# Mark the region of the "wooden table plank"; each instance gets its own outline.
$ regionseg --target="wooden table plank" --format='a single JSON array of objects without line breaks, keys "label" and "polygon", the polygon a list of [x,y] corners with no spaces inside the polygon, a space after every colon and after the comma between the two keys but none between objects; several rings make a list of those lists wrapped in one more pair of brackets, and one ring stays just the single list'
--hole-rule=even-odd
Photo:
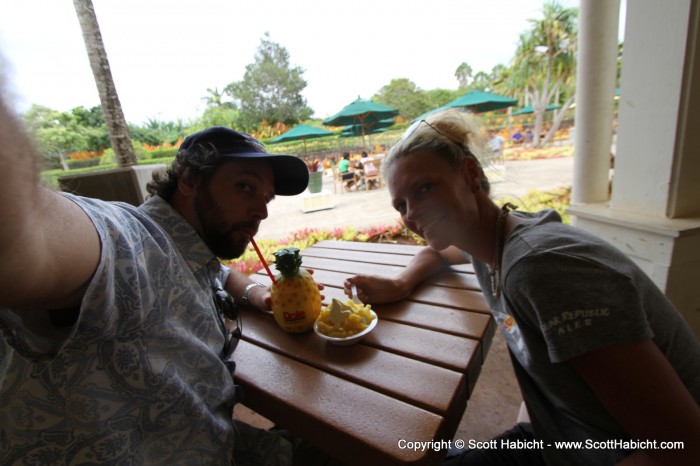
[{"label": "wooden table plank", "polygon": [[463,373],[466,373],[475,358],[479,360],[476,366],[481,364],[481,353],[478,340],[438,332],[385,320],[381,320],[381,328],[371,333],[363,340],[364,344],[402,355],[434,365]]},{"label": "wooden table plank", "polygon": [[[318,249],[337,249],[354,251],[373,252],[382,254],[401,255],[412,257],[426,246],[396,244],[378,243],[354,242],[327,240],[315,244],[312,249],[315,254]],[[461,264],[452,266],[453,271],[464,272],[474,273],[473,264]],[[387,246],[392,249],[387,250]]]},{"label": "wooden table plank", "polygon": [[[395,277],[404,267],[400,266],[363,262],[340,261],[331,259],[303,256],[303,266],[313,270],[317,274],[318,282],[335,284],[341,286],[345,279],[357,274],[374,275],[389,278]],[[438,274],[426,281],[426,283],[444,286],[471,289],[477,291],[481,289],[479,282],[474,274],[465,272],[455,273],[446,272]],[[328,275],[319,275],[324,273]]]},{"label": "wooden table plank", "polygon": [[[250,312],[244,316],[244,339],[257,345],[271,350],[326,372],[438,414],[447,414],[455,392],[463,384],[467,382],[464,374],[362,344],[356,345],[351,348],[332,345],[321,339],[313,332],[302,334],[287,334],[279,328],[272,318],[257,312]],[[374,332],[379,332],[384,322],[380,321]]]},{"label": "wooden table plank", "polygon": [[379,347],[387,351],[396,352],[411,358],[454,370],[467,375],[467,396],[471,396],[486,356],[480,341],[428,330],[383,320],[381,331],[373,332],[365,338],[364,344]]},{"label": "wooden table plank", "polygon": [[475,274],[462,272],[458,273],[454,270],[449,270],[435,275],[426,281],[427,284],[451,287],[466,289],[470,289],[476,291],[481,291],[481,286]]},{"label": "wooden table plank", "polygon": [[472,290],[467,290],[444,287],[434,286],[425,283],[418,286],[409,297],[412,301],[434,304],[434,305],[464,309],[480,312],[490,315],[490,310],[486,301],[482,293]]},{"label": "wooden table plank", "polygon": [[303,258],[324,258],[342,262],[356,262],[399,266],[403,268],[412,260],[413,256],[407,255],[398,255],[372,252],[356,251],[341,249],[322,249],[308,249],[302,252]]},{"label": "wooden table plank", "polygon": [[[350,464],[379,465],[408,464],[421,462],[435,456],[434,452],[424,452],[398,448],[399,440],[445,439],[445,422],[442,417],[374,391],[351,383],[250,343],[242,341],[236,350],[237,379],[245,388],[245,404],[254,410],[330,454]],[[416,422],[402,423],[400,429],[388,429],[386,424],[403,419],[410,419]],[[441,458],[435,458],[432,463],[437,465]]]}]

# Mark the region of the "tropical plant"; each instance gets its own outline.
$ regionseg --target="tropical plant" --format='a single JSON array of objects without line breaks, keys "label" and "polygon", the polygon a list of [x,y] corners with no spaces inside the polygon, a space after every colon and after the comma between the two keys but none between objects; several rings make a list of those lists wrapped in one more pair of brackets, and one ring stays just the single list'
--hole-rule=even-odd
[{"label": "tropical plant", "polygon": [[76,152],[101,152],[104,148],[109,146],[109,140],[98,106],[88,110],[82,107],[77,107],[68,112],[61,112],[37,105],[32,105],[24,115],[24,121],[28,128],[33,134],[40,154],[51,167],[60,164],[65,171],[69,168],[66,162],[70,154]]},{"label": "tropical plant", "polygon": [[555,2],[547,2],[543,8],[543,19],[531,19],[532,29],[521,34],[508,78],[509,95],[512,95],[533,106],[535,121],[534,134],[540,135],[543,127],[543,118],[547,105],[553,103],[558,104],[562,98],[566,99],[560,110],[555,113],[553,123],[548,133],[542,141],[537,136],[534,142],[536,147],[546,143],[552,138],[563,118],[565,112],[573,101],[575,95],[574,91],[576,67],[577,25],[578,10],[574,8],[566,8]]},{"label": "tropical plant", "polygon": [[201,98],[208,107],[232,106],[232,103],[223,101],[225,94],[223,91],[219,91],[218,87],[212,88],[206,88],[207,95]]},{"label": "tropical plant", "polygon": [[56,127],[40,128],[35,131],[35,135],[39,152],[44,155],[47,161],[58,160],[63,170],[68,170],[69,166],[67,162],[67,154],[84,148],[86,144],[86,139],[81,133],[70,129],[64,126],[54,126]]},{"label": "tropical plant", "polygon": [[517,198],[512,196],[503,196],[495,200],[497,204],[502,205],[509,202],[517,206],[518,210],[529,212],[537,212],[544,209],[554,209],[562,218],[562,222],[566,224],[570,224],[570,215],[566,212],[570,206],[571,186],[566,186],[546,191],[534,190],[529,191],[525,196]]},{"label": "tropical plant", "polygon": [[[460,81],[458,92],[459,95],[463,95],[465,91],[469,91],[476,90],[488,92],[498,92],[494,89],[500,85],[504,78],[508,73],[508,67],[502,64],[499,64],[493,67],[491,72],[479,71],[475,73],[466,63],[462,63],[455,74]],[[503,94],[509,95],[512,93],[507,91]],[[472,78],[471,82],[468,82],[468,78]],[[465,65],[469,69],[464,69]]]},{"label": "tropical plant", "polygon": [[455,76],[458,81],[460,89],[466,89],[469,83],[469,80],[472,76],[473,71],[470,65],[469,66],[466,62],[462,62],[458,67],[455,72]]},{"label": "tropical plant", "polygon": [[398,109],[400,117],[405,120],[410,120],[427,111],[431,108],[425,93],[411,80],[403,78],[392,79],[389,84],[382,87],[379,92],[372,97],[372,100]]},{"label": "tropical plant", "polygon": [[101,106],[95,106],[89,109],[84,108],[83,105],[72,109],[70,112],[76,124],[87,127],[98,128],[105,128],[105,121]]},{"label": "tropical plant", "polygon": [[318,171],[321,166],[321,160],[317,158],[312,159],[306,158],[304,158],[304,162],[305,162],[310,173],[313,173]]},{"label": "tropical plant", "polygon": [[479,71],[479,72],[475,74],[472,83],[467,87],[471,90],[489,91],[491,88],[491,75],[483,71]]},{"label": "tropical plant", "polygon": [[509,73],[509,69],[506,65],[502,64],[498,64],[493,67],[490,75],[491,85],[493,90],[497,92],[497,89],[501,84],[507,77]]},{"label": "tropical plant", "polygon": [[245,73],[242,81],[229,83],[224,89],[224,93],[232,97],[241,112],[239,124],[247,131],[252,131],[263,121],[273,124],[277,123],[292,124],[309,118],[313,112],[307,105],[305,98],[301,94],[307,84],[303,77],[304,70],[297,66],[291,66],[289,54],[285,47],[270,40],[269,33],[266,33],[255,55],[254,63],[247,65]]},{"label": "tropical plant", "polygon": [[[142,143],[135,139],[132,143],[136,157],[139,162],[143,161],[147,161],[152,160],[153,154],[144,147]],[[106,166],[114,164],[116,159],[114,151],[112,148],[108,148],[103,153],[100,160],[99,165]]]},{"label": "tropical plant", "polygon": [[230,106],[221,105],[223,106],[210,106],[205,109],[201,117],[194,126],[193,131],[213,126],[220,126],[237,127],[239,126],[238,122],[240,118],[240,111],[232,105]]},{"label": "tropical plant", "polygon": [[149,146],[158,147],[164,145],[173,145],[186,136],[188,129],[180,119],[176,122],[168,121],[160,121],[151,117],[144,126],[135,126],[129,125],[129,130],[133,139]]},{"label": "tropical plant", "polygon": [[433,109],[444,105],[460,96],[464,93],[463,89],[452,90],[446,89],[441,89],[440,88],[436,89],[423,91],[429,109]]}]

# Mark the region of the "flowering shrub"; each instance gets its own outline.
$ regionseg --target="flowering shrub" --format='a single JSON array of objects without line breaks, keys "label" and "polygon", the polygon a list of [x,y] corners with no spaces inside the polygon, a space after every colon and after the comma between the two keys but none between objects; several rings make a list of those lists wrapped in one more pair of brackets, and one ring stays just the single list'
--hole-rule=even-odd
[{"label": "flowering shrub", "polygon": [[159,145],[150,145],[146,143],[143,143],[143,147],[147,150],[152,152],[155,151],[171,149],[175,149],[175,153],[183,141],[183,137],[179,137],[176,142],[172,143],[172,144],[166,141],[163,142]]},{"label": "flowering shrub", "polygon": [[271,124],[266,120],[262,120],[260,125],[260,129],[250,132],[252,136],[259,140],[273,138],[285,132],[290,128],[282,122],[278,122]]},{"label": "flowering shrub", "polygon": [[[270,267],[274,260],[273,253],[284,247],[296,247],[303,250],[325,240],[334,240],[368,242],[400,242],[412,244],[425,244],[424,240],[408,230],[402,223],[398,222],[394,225],[370,227],[358,230],[352,227],[327,229],[307,228],[293,232],[287,237],[281,240],[255,240],[261,252]],[[231,261],[225,264],[248,275],[262,269],[263,265],[253,247],[249,245],[243,255],[237,259]]]},{"label": "flowering shrub", "polygon": [[536,212],[545,209],[553,209],[559,213],[562,218],[563,223],[570,224],[570,215],[565,211],[570,205],[571,187],[563,187],[544,192],[542,191],[532,190],[525,196],[521,198],[517,198],[510,196],[505,196],[496,200],[498,205],[502,205],[507,201],[517,206],[519,210],[529,212]]},{"label": "flowering shrub", "polygon": [[317,158],[312,160],[310,159],[306,159],[305,157],[304,162],[305,162],[310,173],[313,173],[318,171],[321,166],[321,161]]},{"label": "flowering shrub", "polygon": [[573,146],[569,145],[567,146],[548,146],[540,149],[524,148],[519,147],[515,148],[506,148],[504,152],[504,159],[508,161],[516,161],[542,159],[569,157],[573,156]]},{"label": "flowering shrub", "polygon": [[71,160],[86,160],[96,158],[102,156],[103,150],[98,151],[79,151],[68,154],[68,158]]}]

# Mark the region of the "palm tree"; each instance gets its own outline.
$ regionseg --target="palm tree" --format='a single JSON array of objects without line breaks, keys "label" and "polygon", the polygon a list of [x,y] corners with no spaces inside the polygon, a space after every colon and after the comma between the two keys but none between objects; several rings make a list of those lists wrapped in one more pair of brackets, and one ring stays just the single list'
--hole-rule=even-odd
[{"label": "palm tree", "polygon": [[86,48],[100,98],[104,118],[110,138],[112,147],[115,153],[118,164],[123,167],[136,165],[136,158],[130,137],[128,133],[128,128],[112,77],[107,56],[94,10],[92,0],[73,0],[77,16],[81,27]]},{"label": "palm tree", "polygon": [[[519,87],[525,102],[532,102],[535,119],[535,147],[545,144],[552,138],[566,111],[573,101],[575,93],[573,92],[576,66],[575,56],[577,41],[577,18],[578,10],[574,8],[565,8],[555,2],[547,2],[543,8],[544,17],[539,20],[530,20],[533,29],[521,34],[509,78],[511,88]],[[552,126],[542,142],[538,136],[542,131],[545,108],[551,103],[558,104],[562,93],[568,96],[560,111],[555,114]],[[518,95],[515,91],[512,95]]]},{"label": "palm tree", "polygon": [[475,74],[472,82],[469,86],[470,91],[471,90],[490,91],[492,86],[491,75],[483,71],[479,71],[479,72]]},{"label": "palm tree", "polygon": [[466,88],[468,84],[469,79],[472,75],[472,69],[467,63],[463,62],[458,67],[455,72],[455,76],[458,80],[460,89]]},{"label": "palm tree", "polygon": [[206,88],[207,94],[202,99],[208,107],[218,107],[223,105],[224,92],[218,90],[218,86],[214,88]]},{"label": "palm tree", "polygon": [[490,79],[492,88],[494,88],[500,84],[506,77],[509,71],[507,66],[503,64],[498,64],[493,67],[490,75]]}]

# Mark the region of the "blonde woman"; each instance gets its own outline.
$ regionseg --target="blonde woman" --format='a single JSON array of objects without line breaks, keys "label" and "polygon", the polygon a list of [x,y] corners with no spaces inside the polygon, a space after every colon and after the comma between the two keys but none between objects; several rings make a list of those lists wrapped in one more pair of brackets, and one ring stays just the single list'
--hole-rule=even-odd
[{"label": "blonde woman", "polygon": [[[580,229],[562,224],[559,215],[550,209],[532,214],[497,206],[489,197],[489,185],[478,159],[486,155],[483,133],[467,115],[449,110],[414,124],[387,155],[383,167],[393,204],[408,228],[427,240],[428,246],[416,255],[407,269],[394,278],[359,275],[346,280],[346,291],[354,283],[363,302],[382,303],[403,299],[423,280],[451,264],[472,262],[493,316],[507,342],[515,370],[532,423],[505,433],[506,438],[528,440],[542,448],[471,450],[449,459],[448,464],[545,464],[552,465],[575,464],[603,465],[624,464],[699,464],[700,428],[700,345],[678,312],[648,277],[623,254],[604,241]],[[647,441],[684,441],[684,448],[656,449]],[[579,441],[596,448],[555,448],[556,441]]]}]

